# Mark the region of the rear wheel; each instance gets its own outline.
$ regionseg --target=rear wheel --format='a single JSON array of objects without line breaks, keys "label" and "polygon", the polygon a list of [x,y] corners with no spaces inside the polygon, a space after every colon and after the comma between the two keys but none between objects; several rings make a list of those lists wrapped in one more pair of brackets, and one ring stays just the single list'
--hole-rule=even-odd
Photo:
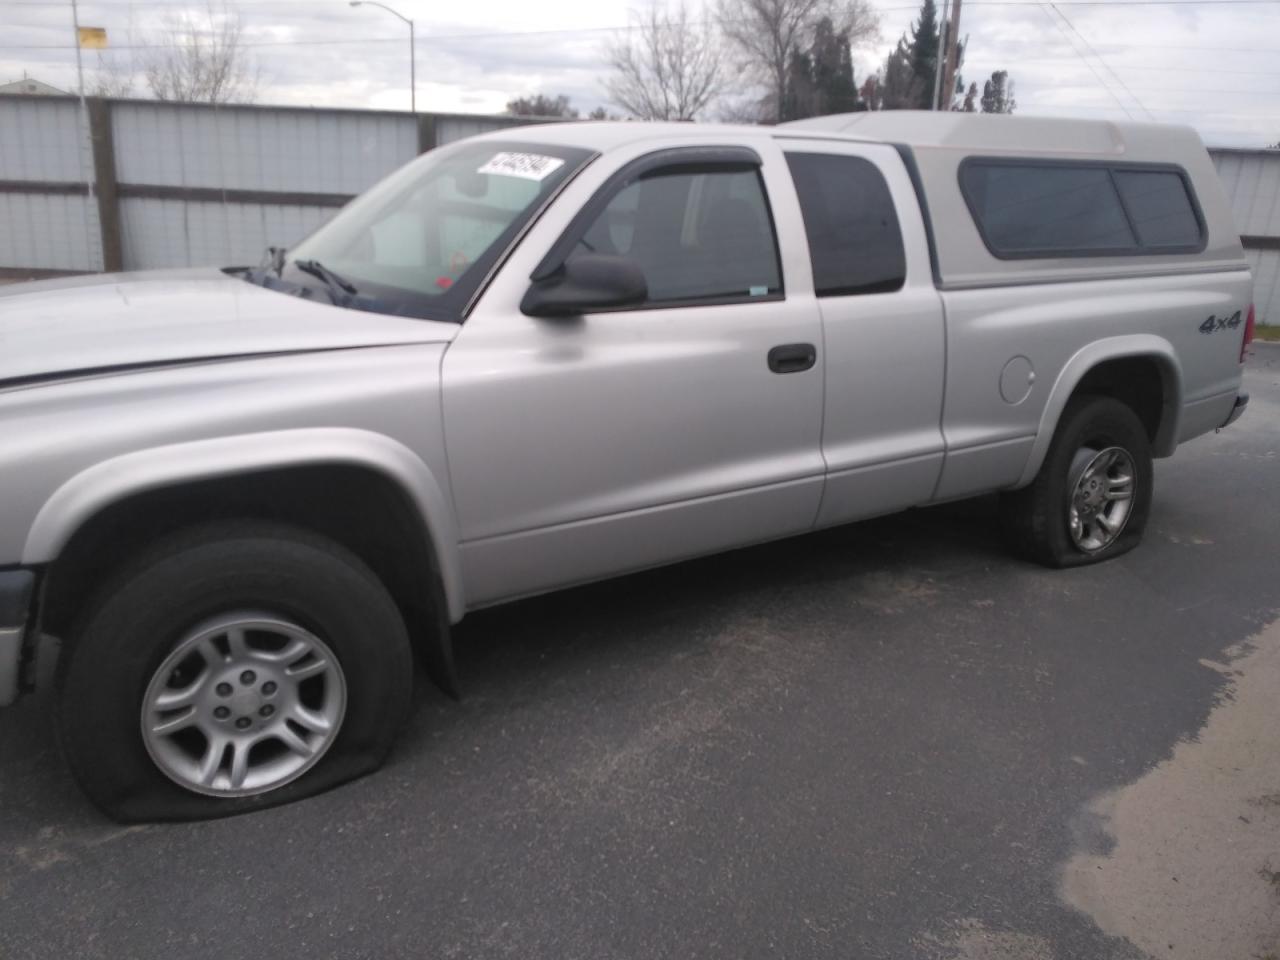
[{"label": "rear wheel", "polygon": [[1039,473],[1028,487],[1003,496],[1001,504],[1002,520],[1012,547],[1024,557],[1049,566],[1060,567],[1100,562],[1128,551],[1140,542],[1150,508],[1153,486],[1153,468],[1149,441],[1141,420],[1127,405],[1108,397],[1086,396],[1074,399],[1065,410]]},{"label": "rear wheel", "polygon": [[160,543],[103,589],[76,631],[60,672],[59,729],[71,768],[89,797],[108,814],[120,820],[195,819],[233,814],[308,796],[376,768],[384,758],[408,708],[412,677],[410,648],[399,610],[383,586],[361,561],[338,544],[289,527],[262,523],[226,523],[191,532]]}]

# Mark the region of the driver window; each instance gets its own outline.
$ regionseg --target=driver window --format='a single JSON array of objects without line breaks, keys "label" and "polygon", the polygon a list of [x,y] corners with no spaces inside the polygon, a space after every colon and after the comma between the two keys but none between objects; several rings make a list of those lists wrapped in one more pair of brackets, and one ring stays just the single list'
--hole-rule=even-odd
[{"label": "driver window", "polygon": [[763,185],[756,169],[660,173],[638,180],[619,191],[581,239],[577,250],[625,256],[636,260],[646,276],[650,303],[761,298],[782,293],[778,251]]}]

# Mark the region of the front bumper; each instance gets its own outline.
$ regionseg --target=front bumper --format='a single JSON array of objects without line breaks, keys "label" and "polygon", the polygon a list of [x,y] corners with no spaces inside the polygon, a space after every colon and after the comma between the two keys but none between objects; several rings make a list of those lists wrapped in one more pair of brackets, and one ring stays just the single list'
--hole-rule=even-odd
[{"label": "front bumper", "polygon": [[0,571],[0,707],[8,706],[17,699],[21,686],[21,677],[24,655],[24,642],[29,624],[31,608],[35,592],[36,577],[34,572],[29,570]]},{"label": "front bumper", "polygon": [[1244,412],[1249,402],[1249,393],[1242,392],[1236,398],[1232,409],[1226,420],[1220,425],[1219,429],[1225,428],[1235,422]]}]

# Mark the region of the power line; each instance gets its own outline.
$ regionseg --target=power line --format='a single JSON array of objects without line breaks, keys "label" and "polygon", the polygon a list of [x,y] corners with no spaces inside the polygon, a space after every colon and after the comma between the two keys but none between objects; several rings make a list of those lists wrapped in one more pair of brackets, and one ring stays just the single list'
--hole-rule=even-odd
[{"label": "power line", "polygon": [[1077,50],[1075,44],[1070,35],[1066,33],[1050,11],[1041,6],[1037,7],[1050,19],[1054,26],[1062,35],[1072,49],[1093,75],[1101,87],[1115,102],[1130,120],[1134,118],[1128,108],[1120,99],[1100,73],[1095,69],[1091,61]]},{"label": "power line", "polygon": [[[1247,76],[1256,78],[1261,77],[1280,77],[1280,73],[1274,72],[1251,70],[1236,70],[1213,68],[1189,67],[1185,65],[1170,66],[1123,65],[1114,69],[1121,71],[1144,71],[1184,73],[1188,72]],[[1055,57],[1021,57],[1016,61],[1020,63],[1072,63],[1074,58]]]},{"label": "power line", "polygon": [[[1195,6],[1280,5],[1280,0],[1059,0],[1058,6],[1084,6],[1117,8],[1147,6]],[[347,5],[347,0],[223,0],[227,5],[252,8],[275,6],[313,9],[322,5],[334,6]],[[196,5],[160,0],[86,0],[82,5],[89,8],[106,7],[143,7],[179,9]],[[1040,5],[1041,0],[967,0],[971,5],[993,7],[1032,7]],[[54,5],[46,0],[0,0],[0,7],[36,7],[49,9]],[[905,6],[874,7],[878,10],[889,11],[919,10],[918,5]],[[582,29],[621,29],[615,27]]]},{"label": "power line", "polygon": [[1106,69],[1121,87],[1147,115],[1149,119],[1153,119],[1150,112],[1141,101],[1090,44],[1088,40],[1053,2],[1050,2],[1050,6],[1057,15],[1080,40],[1097,61]]},{"label": "power line", "polygon": [[1096,43],[1095,46],[1108,47],[1115,47],[1125,49],[1180,50],[1199,52],[1255,53],[1280,56],[1280,48],[1227,47],[1213,46],[1165,44],[1135,44],[1117,41]]},{"label": "power line", "polygon": [[[460,40],[499,39],[546,35],[587,34],[640,29],[638,24],[615,27],[588,27],[466,33],[428,33],[425,43]],[[357,38],[345,37],[328,39],[310,39],[302,38],[265,41],[243,41],[243,46],[268,47],[339,45],[369,43],[404,43],[404,37],[371,37]],[[0,50],[73,50],[76,44],[0,44]],[[1219,73],[1252,76],[1280,77],[1280,73],[1249,70],[1227,70],[1216,68],[1194,67],[1196,73]],[[1127,64],[1110,70],[1135,70],[1183,72],[1190,68],[1183,66],[1147,66]],[[181,44],[156,42],[139,44],[114,44],[108,49],[123,50],[175,46]],[[1019,62],[1066,62],[1076,58],[1041,57],[1037,58],[1019,58]],[[1020,6],[1024,4],[1010,0],[989,0],[987,6]],[[1237,48],[1222,48],[1187,46],[1178,49],[1206,51],[1229,51]],[[210,31],[184,31],[184,35],[213,36]],[[1165,45],[1133,46],[1138,49],[1173,49]],[[1025,3],[1044,12],[1045,0]],[[1069,37],[1064,36],[1076,57],[1082,57]],[[1276,51],[1250,48],[1250,52],[1280,54]],[[0,0],[0,3],[25,3],[29,0]],[[1134,5],[1137,0],[1128,0],[1112,6]],[[1065,0],[1056,0],[1051,6],[1071,5]],[[918,10],[916,6],[881,9]],[[1225,2],[1225,0],[1203,0],[1211,5]],[[971,5],[982,4],[984,0],[966,0]],[[1279,4],[1280,0],[1266,0]],[[1062,32],[1051,16],[1056,28]],[[1115,44],[1127,48],[1128,44]],[[700,21],[705,25],[711,21]]]},{"label": "power line", "polygon": [[[1227,94],[1240,97],[1255,97],[1274,102],[1275,97],[1272,93],[1265,91],[1218,88],[1184,87],[1148,87],[1136,86],[1129,89],[1150,93],[1159,93],[1163,92],[1187,94],[1200,93],[1211,94]],[[1070,83],[1064,83],[1060,86],[1071,87]]]}]

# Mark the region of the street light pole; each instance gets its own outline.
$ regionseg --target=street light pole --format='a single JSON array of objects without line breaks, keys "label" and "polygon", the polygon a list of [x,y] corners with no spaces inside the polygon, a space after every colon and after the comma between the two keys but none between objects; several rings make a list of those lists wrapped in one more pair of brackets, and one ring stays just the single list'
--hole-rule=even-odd
[{"label": "street light pole", "polygon": [[414,21],[388,6],[375,0],[349,0],[350,6],[355,7],[366,5],[378,7],[392,14],[407,24],[409,29],[410,45],[411,92],[411,111],[416,114],[416,67],[415,44],[415,28]]}]

